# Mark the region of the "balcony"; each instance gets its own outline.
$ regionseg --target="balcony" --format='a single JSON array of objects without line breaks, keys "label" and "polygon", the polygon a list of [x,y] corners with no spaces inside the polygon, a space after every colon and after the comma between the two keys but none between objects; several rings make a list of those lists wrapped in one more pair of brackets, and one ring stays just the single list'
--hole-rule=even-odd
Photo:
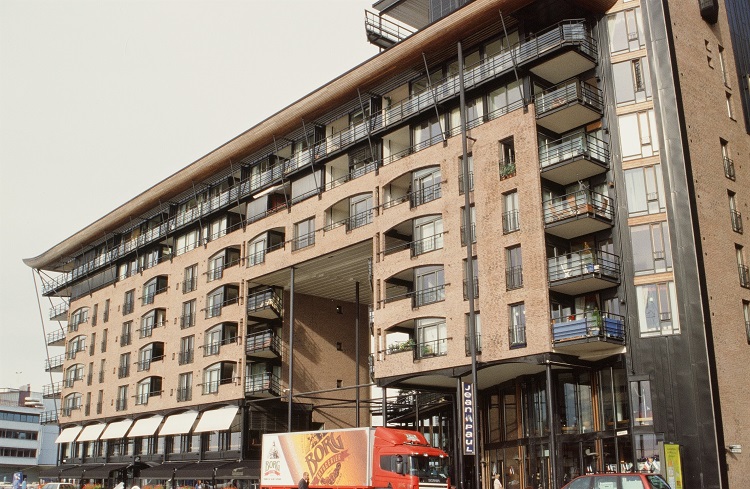
[{"label": "balcony", "polygon": [[60,398],[62,387],[62,381],[57,382],[43,386],[43,398],[47,399],[56,398]]},{"label": "balcony", "polygon": [[553,319],[552,324],[553,343],[556,350],[579,356],[589,356],[611,352],[613,347],[617,349],[625,345],[625,334],[624,317],[619,315],[596,310]]},{"label": "balcony", "polygon": [[45,372],[62,372],[66,354],[61,354],[54,357],[45,360]]},{"label": "balcony", "polygon": [[65,342],[66,334],[65,330],[61,329],[57,329],[47,334],[47,346],[64,346]]},{"label": "balcony", "polygon": [[425,341],[416,344],[414,350],[414,356],[415,360],[447,355],[448,351],[447,344],[447,338],[441,338],[433,340]]},{"label": "balcony", "polygon": [[536,118],[539,125],[556,133],[561,134],[595,121],[601,118],[603,113],[603,98],[601,90],[582,81],[574,80],[559,84],[535,96]]},{"label": "balcony", "polygon": [[724,171],[725,177],[729,179],[734,181],[736,177],[734,164],[733,160],[727,157],[723,158],[724,167]]},{"label": "balcony", "polygon": [[193,348],[188,350],[184,350],[179,352],[178,359],[178,365],[184,365],[193,363],[194,359],[194,352]]},{"label": "balcony", "polygon": [[529,69],[532,73],[552,83],[556,83],[578,75],[593,68],[596,64],[597,52],[596,42],[588,33],[582,20],[569,20],[562,22],[555,27],[526,41],[522,44],[520,57],[527,57],[531,55],[540,60]]},{"label": "balcony", "polygon": [[52,410],[50,411],[45,411],[41,413],[40,418],[40,424],[56,424],[59,419],[59,410]]},{"label": "balcony", "polygon": [[547,233],[566,239],[570,239],[581,236],[598,232],[612,227],[614,207],[611,203],[611,198],[589,190],[580,190],[545,201],[543,205],[545,229]]},{"label": "balcony", "polygon": [[69,417],[76,411],[80,411],[82,407],[81,402],[73,404],[68,405],[64,405],[61,409],[60,417]]},{"label": "balcony", "polygon": [[[465,334],[465,352],[466,356],[470,356],[471,354],[470,336]],[[476,336],[476,353],[478,354],[482,352],[481,334],[477,333]]]},{"label": "balcony", "polygon": [[282,355],[282,342],[281,337],[274,331],[269,329],[248,334],[246,338],[246,353],[249,357],[256,358],[276,358]]},{"label": "balcony", "polygon": [[53,321],[67,320],[67,314],[69,310],[69,304],[65,302],[53,306],[55,307],[50,307],[49,318],[52,322]]},{"label": "balcony", "polygon": [[733,231],[742,235],[743,231],[742,217],[740,212],[735,210],[731,210],[731,222]]},{"label": "balcony", "polygon": [[183,387],[177,389],[177,402],[184,402],[192,400],[192,387]]},{"label": "balcony", "polygon": [[593,176],[606,172],[609,166],[609,151],[607,143],[585,133],[581,133],[566,137],[548,144],[539,148],[539,155],[541,171],[541,177],[564,186],[574,182],[585,180]]},{"label": "balcony", "polygon": [[365,28],[368,42],[383,49],[386,49],[408,37],[415,32],[396,23],[377,15],[373,12],[365,11]]},{"label": "balcony", "polygon": [[258,397],[278,397],[281,393],[279,377],[269,372],[264,372],[262,373],[249,375],[246,379],[245,384],[245,394],[249,396]]},{"label": "balcony", "polygon": [[548,277],[550,290],[564,294],[575,296],[616,286],[620,279],[620,268],[619,257],[611,253],[588,249],[579,251],[556,257],[548,258]]},{"label": "balcony", "polygon": [[277,319],[281,317],[283,313],[283,306],[281,297],[277,294],[275,290],[271,288],[249,294],[247,298],[247,313],[249,317],[268,319]]}]

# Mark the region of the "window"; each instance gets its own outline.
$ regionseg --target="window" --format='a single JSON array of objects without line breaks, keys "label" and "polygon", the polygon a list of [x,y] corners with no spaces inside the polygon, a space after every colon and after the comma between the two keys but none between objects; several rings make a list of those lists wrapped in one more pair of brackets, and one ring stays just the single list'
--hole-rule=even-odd
[{"label": "window", "polygon": [[746,264],[743,247],[740,245],[735,245],[736,251],[736,256],[738,267],[740,282],[741,287],[750,288],[750,273]]},{"label": "window", "polygon": [[91,325],[94,326],[98,325],[97,324],[98,312],[98,304],[94,304],[93,308],[92,321]]},{"label": "window", "polygon": [[231,247],[223,250],[209,258],[207,270],[207,281],[209,282],[223,278],[223,273],[225,269],[234,266],[238,264],[240,259],[240,252],[238,248],[231,248]]},{"label": "window", "polygon": [[294,225],[294,232],[293,251],[308,247],[314,245],[315,241],[315,218],[313,217],[300,222],[299,222]]},{"label": "window", "polygon": [[506,234],[520,230],[519,213],[518,193],[515,189],[514,191],[507,193],[503,195],[503,233]]},{"label": "window", "polygon": [[68,331],[70,332],[78,330],[78,325],[84,323],[88,322],[89,309],[86,307],[78,309],[72,313],[69,322]]},{"label": "window", "polygon": [[96,414],[101,414],[103,409],[103,390],[99,390],[97,396]]},{"label": "window", "polygon": [[509,290],[517,289],[523,287],[522,258],[522,254],[520,245],[506,248],[506,289]]},{"label": "window", "polygon": [[184,269],[183,290],[183,294],[197,289],[197,263],[192,265]]},{"label": "window", "polygon": [[183,302],[182,307],[182,314],[180,320],[180,325],[181,329],[185,329],[191,327],[195,325],[196,300],[194,299],[190,301]]},{"label": "window", "polygon": [[103,323],[107,323],[109,319],[110,303],[110,299],[106,299],[105,302],[103,314]]},{"label": "window", "polygon": [[412,177],[412,195],[410,204],[412,208],[437,199],[441,197],[441,173],[439,167],[432,167],[426,169],[415,171]]},{"label": "window", "polygon": [[76,364],[67,368],[65,372],[64,381],[64,388],[72,388],[77,380],[83,380],[84,372],[84,364]]},{"label": "window", "polygon": [[512,137],[499,142],[499,172],[501,180],[512,177],[516,174],[515,153],[514,139]]},{"label": "window", "polygon": [[92,356],[93,356],[95,352],[96,334],[97,333],[93,332],[91,333],[90,348],[89,355]]},{"label": "window", "polygon": [[159,395],[161,387],[161,377],[150,377],[139,382],[136,387],[136,394],[135,405],[144,405],[148,403],[149,397]]},{"label": "window", "polygon": [[148,281],[144,284],[142,296],[142,305],[148,305],[154,303],[155,296],[167,291],[167,276],[158,276]]},{"label": "window", "polygon": [[190,401],[192,398],[192,379],[193,375],[191,371],[186,373],[179,374],[178,381],[177,398],[177,402],[181,402]]},{"label": "window", "polygon": [[735,194],[734,192],[728,191],[729,206],[731,219],[731,223],[733,231],[740,234],[743,232],[742,219],[741,213],[737,209]]},{"label": "window", "polygon": [[650,73],[647,58],[644,57],[612,64],[613,76],[617,105],[621,106],[644,102],[652,98],[652,91],[650,79]]},{"label": "window", "polygon": [[132,340],[132,321],[128,321],[123,323],[121,332],[120,341],[120,346],[127,346],[131,344]]},{"label": "window", "polygon": [[104,329],[102,332],[101,343],[100,347],[101,345],[100,352],[105,353],[107,349],[108,335],[108,329]]},{"label": "window", "polygon": [[220,382],[221,364],[220,362],[205,369],[203,375],[203,394],[209,394],[218,392]]},{"label": "window", "polygon": [[418,151],[438,142],[443,140],[443,133],[440,120],[438,117],[433,117],[415,125],[412,130],[413,143],[414,151]]},{"label": "window", "polygon": [[639,381],[630,381],[630,393],[632,417],[635,426],[653,426],[653,413],[650,386],[650,381],[645,380]]},{"label": "window", "polygon": [[369,193],[350,198],[350,216],[347,222],[347,231],[363,226],[372,222],[373,213],[372,208],[372,194]]},{"label": "window", "polygon": [[620,134],[620,142],[623,161],[631,159],[650,157],[659,153],[660,148],[654,110],[649,108],[649,110],[635,113],[620,115],[618,119]]},{"label": "window", "polygon": [[140,338],[143,338],[152,336],[153,330],[155,328],[164,326],[165,323],[166,309],[154,309],[146,314],[141,318]]},{"label": "window", "polygon": [[208,330],[205,335],[204,352],[204,356],[218,355],[220,352],[220,346],[234,342],[237,340],[237,323],[221,323]]},{"label": "window", "polygon": [[735,180],[736,176],[735,172],[734,163],[731,157],[731,153],[728,146],[728,142],[722,139],[720,141],[721,147],[722,157],[724,168],[725,177],[731,180]]},{"label": "window", "polygon": [[118,392],[116,402],[116,411],[121,411],[127,409],[128,385],[122,385],[118,387]]},{"label": "window", "polygon": [[224,306],[237,303],[239,295],[239,290],[237,286],[222,286],[209,293],[207,296],[206,305],[206,319],[220,316]]},{"label": "window", "polygon": [[130,366],[131,356],[130,352],[120,354],[120,359],[118,369],[118,378],[125,378],[129,376],[129,370]]},{"label": "window", "polygon": [[176,256],[177,255],[183,254],[197,247],[199,243],[200,239],[200,232],[197,228],[186,233],[179,236],[176,241],[175,252]]},{"label": "window", "polygon": [[66,360],[70,360],[75,359],[78,352],[85,351],[86,347],[86,335],[79,335],[69,340],[66,346]]},{"label": "window", "polygon": [[745,300],[742,304],[744,317],[747,340],[748,344],[750,344],[750,301]]},{"label": "window", "polygon": [[440,318],[425,318],[417,320],[417,341],[416,354],[417,358],[422,358],[447,354],[447,342],[446,323],[444,319]]},{"label": "window", "polygon": [[632,227],[631,232],[634,266],[634,270],[636,275],[662,272],[672,270],[672,259],[668,226],[667,222],[655,223]]},{"label": "window", "polygon": [[640,333],[641,337],[680,334],[679,319],[676,314],[677,309],[674,282],[661,283],[644,285],[636,287],[636,291],[638,303]]},{"label": "window", "polygon": [[149,371],[152,363],[163,359],[164,351],[164,343],[158,342],[149,344],[139,350],[139,355],[137,369],[139,371]]},{"label": "window", "polygon": [[725,86],[729,87],[729,80],[726,63],[724,53],[724,48],[720,45],[718,46],[719,60],[722,77],[722,80]]},{"label": "window", "polygon": [[444,282],[444,271],[442,266],[428,266],[415,269],[415,280],[416,284],[415,305],[420,306],[444,300],[445,287]]},{"label": "window", "polygon": [[265,234],[260,237],[252,241],[248,244],[247,255],[247,267],[253,266],[264,263],[265,259],[266,247],[266,236]]},{"label": "window", "polygon": [[99,376],[99,384],[104,383],[105,376],[106,360],[107,359],[101,359],[100,363]]},{"label": "window", "polygon": [[179,360],[178,358],[179,365],[183,365],[192,363],[194,358],[194,336],[192,335],[190,336],[182,337],[180,341],[180,345]]},{"label": "window", "polygon": [[666,206],[661,168],[660,164],[627,170],[624,173],[625,177],[628,209],[630,217],[660,213],[666,211]]},{"label": "window", "polygon": [[521,81],[514,81],[504,86],[502,86],[489,93],[488,98],[488,118],[494,119],[503,115],[522,106]]},{"label": "window", "polygon": [[[469,191],[474,191],[474,166],[473,155],[469,154],[468,157],[468,173],[469,177],[468,181]],[[459,194],[462,195],[464,194],[466,182],[464,181],[464,177],[463,158],[459,156],[459,175],[458,184]]]},{"label": "window", "polygon": [[81,410],[82,400],[82,395],[79,393],[71,393],[64,397],[63,403],[62,416],[68,417],[71,416],[73,411]]},{"label": "window", "polygon": [[412,248],[412,256],[417,256],[434,250],[443,248],[443,225],[442,216],[438,215],[433,215],[414,219],[414,242]]},{"label": "window", "polygon": [[645,46],[645,40],[643,37],[643,31],[641,13],[640,7],[619,12],[608,17],[608,26],[611,55],[626,51],[636,51]]},{"label": "window", "polygon": [[525,303],[518,303],[509,306],[509,343],[511,348],[524,346],[526,345],[525,326]]},{"label": "window", "polygon": [[135,289],[132,289],[125,292],[124,297],[123,305],[122,309],[123,315],[126,315],[132,313],[134,309],[134,297]]},{"label": "window", "polygon": [[[479,312],[475,312],[475,325],[476,347],[476,352],[480,354],[482,350],[481,335],[481,316]],[[469,318],[469,314],[465,314],[466,348],[466,354],[468,357],[471,353],[470,337]]]},{"label": "window", "polygon": [[[478,264],[477,257],[473,257],[472,262],[472,269],[474,288],[473,286],[474,294],[474,298],[479,297],[479,289],[478,268]],[[463,290],[464,300],[467,300],[469,296],[468,277],[468,271],[467,260],[463,260]]]},{"label": "window", "polygon": [[[471,243],[476,243],[476,214],[475,207],[472,203],[469,210],[470,218],[470,226],[469,230],[470,235]],[[466,225],[465,220],[466,218],[465,207],[461,207],[461,226],[460,230],[461,234],[461,240],[462,246],[466,246]]]},{"label": "window", "polygon": [[727,92],[726,93],[726,105],[728,116],[730,119],[734,120],[735,118],[734,116],[733,105],[731,97],[731,93]]}]

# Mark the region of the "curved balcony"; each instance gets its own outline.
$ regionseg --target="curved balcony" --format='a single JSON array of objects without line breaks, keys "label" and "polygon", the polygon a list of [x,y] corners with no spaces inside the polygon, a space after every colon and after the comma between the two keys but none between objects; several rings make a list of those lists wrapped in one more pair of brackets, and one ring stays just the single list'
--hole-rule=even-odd
[{"label": "curved balcony", "polygon": [[610,253],[596,250],[586,249],[560,256],[548,258],[548,271],[549,289],[552,291],[574,296],[583,294],[616,286],[620,280],[620,262],[618,256]]},{"label": "curved balcony", "polygon": [[603,94],[598,88],[578,80],[572,80],[557,85],[535,96],[535,103],[537,123],[542,126],[556,133],[561,134],[595,121],[601,118],[603,114]]},{"label": "curved balcony", "polygon": [[254,397],[278,397],[281,393],[280,384],[280,378],[272,373],[266,372],[249,375],[245,381],[245,394]]},{"label": "curved balcony", "polygon": [[593,356],[611,353],[614,350],[618,350],[625,345],[625,324],[623,316],[595,310],[559,318],[553,319],[552,324],[553,344],[557,350],[579,356]]},{"label": "curved balcony", "polygon": [[276,358],[281,356],[282,350],[282,341],[280,336],[274,330],[269,329],[248,334],[246,338],[246,353],[248,357],[255,358]]},{"label": "curved balcony", "polygon": [[568,239],[593,233],[612,227],[614,206],[610,197],[588,190],[580,190],[559,197],[555,197],[543,203],[545,231],[561,238]]},{"label": "curved balcony", "polygon": [[593,176],[606,172],[609,166],[609,150],[606,142],[585,133],[579,133],[547,144],[539,149],[539,155],[541,171],[541,176],[546,179],[562,185],[567,185],[574,182],[585,180]]}]

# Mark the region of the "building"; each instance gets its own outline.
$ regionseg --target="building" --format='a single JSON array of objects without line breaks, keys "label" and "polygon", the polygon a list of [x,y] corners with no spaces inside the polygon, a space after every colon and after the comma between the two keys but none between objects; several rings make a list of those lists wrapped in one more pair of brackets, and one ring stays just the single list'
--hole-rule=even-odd
[{"label": "building", "polygon": [[0,482],[11,483],[15,473],[21,472],[26,476],[29,483],[39,481],[40,469],[44,466],[55,466],[57,461],[57,448],[55,440],[59,432],[57,426],[49,424],[41,424],[40,417],[45,407],[52,408],[47,402],[42,401],[42,393],[31,392],[30,386],[26,385],[18,389],[6,388],[0,389]]},{"label": "building", "polygon": [[[674,476],[659,452],[661,443],[678,444],[685,487],[745,487],[750,479],[746,399],[750,398],[750,287],[744,226],[748,213],[748,95],[747,5],[737,1],[573,0],[379,0],[365,17],[368,39],[383,51],[153,187],[27,263],[32,268],[62,272],[43,286],[43,295],[70,298],[66,333],[49,341],[67,348],[48,368],[63,371],[60,450],[76,477],[207,478],[203,461],[222,460],[219,474],[252,466],[262,431],[368,424],[367,412],[383,416],[387,424],[417,427],[454,456],[457,479],[468,488],[498,472],[505,487],[555,488],[582,472],[651,469]],[[476,455],[464,454],[459,406],[464,382],[476,380]],[[380,406],[366,401],[369,378],[386,389]]]}]

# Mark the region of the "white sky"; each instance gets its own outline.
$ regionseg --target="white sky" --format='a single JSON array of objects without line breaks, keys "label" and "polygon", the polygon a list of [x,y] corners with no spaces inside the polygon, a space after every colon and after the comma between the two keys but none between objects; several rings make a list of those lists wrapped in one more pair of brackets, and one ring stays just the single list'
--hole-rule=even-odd
[{"label": "white sky", "polygon": [[[375,0],[50,0],[0,0],[0,346],[0,387],[16,387],[30,382],[34,391],[51,382],[44,370],[45,344],[31,270],[20,260],[38,255],[146,189],[378,52],[365,40],[364,12]],[[49,332],[49,299],[40,295],[43,316]],[[50,347],[51,356],[64,352],[61,347]]]}]

